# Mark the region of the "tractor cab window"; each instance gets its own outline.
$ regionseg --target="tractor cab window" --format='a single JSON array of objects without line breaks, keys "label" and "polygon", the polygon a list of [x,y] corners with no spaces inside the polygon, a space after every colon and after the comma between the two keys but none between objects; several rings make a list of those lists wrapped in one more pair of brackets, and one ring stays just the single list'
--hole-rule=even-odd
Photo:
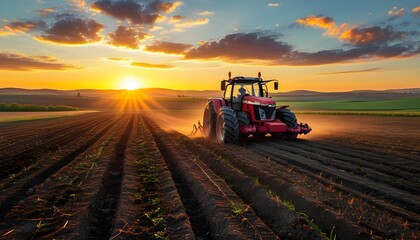
[{"label": "tractor cab window", "polygon": [[245,95],[257,96],[260,97],[260,88],[258,84],[259,83],[254,83],[250,82],[252,83],[236,83],[234,84],[233,93],[233,102],[240,103]]},{"label": "tractor cab window", "polygon": [[228,100],[228,102],[231,96],[232,86],[231,83],[230,85],[229,83],[226,87],[224,94],[224,98]]}]

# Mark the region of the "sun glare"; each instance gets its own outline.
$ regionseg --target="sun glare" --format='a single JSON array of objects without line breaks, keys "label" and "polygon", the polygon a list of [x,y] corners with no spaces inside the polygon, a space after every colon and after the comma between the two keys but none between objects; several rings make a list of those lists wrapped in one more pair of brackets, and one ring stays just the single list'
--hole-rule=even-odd
[{"label": "sun glare", "polygon": [[127,78],[126,80],[125,78],[123,85],[124,89],[131,90],[135,90],[139,88],[140,86],[139,81],[137,79],[133,78]]}]

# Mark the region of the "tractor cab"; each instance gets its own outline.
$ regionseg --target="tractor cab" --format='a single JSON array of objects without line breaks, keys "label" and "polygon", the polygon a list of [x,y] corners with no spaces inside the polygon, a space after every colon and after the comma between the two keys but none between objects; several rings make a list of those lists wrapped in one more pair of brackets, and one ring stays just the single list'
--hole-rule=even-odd
[{"label": "tractor cab", "polygon": [[268,80],[264,81],[261,77],[261,72],[258,73],[258,78],[246,77],[240,76],[231,78],[231,74],[229,71],[229,80],[221,80],[221,88],[224,92],[224,98],[227,102],[234,110],[239,111],[243,111],[243,103],[267,104],[268,102],[272,105],[274,101],[268,98],[268,90],[267,83],[274,81],[274,89],[278,90],[278,80]]}]

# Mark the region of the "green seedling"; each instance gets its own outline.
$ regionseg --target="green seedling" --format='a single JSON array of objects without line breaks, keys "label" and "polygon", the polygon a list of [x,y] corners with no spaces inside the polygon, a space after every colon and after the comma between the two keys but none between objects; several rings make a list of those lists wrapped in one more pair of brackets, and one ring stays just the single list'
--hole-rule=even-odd
[{"label": "green seedling", "polygon": [[296,210],[296,208],[295,204],[291,201],[283,200],[283,203],[289,210],[294,211]]},{"label": "green seedling", "polygon": [[241,214],[245,212],[245,211],[244,207],[237,204],[233,204],[232,207],[232,212],[235,214]]},{"label": "green seedling", "polygon": [[150,204],[154,206],[155,206],[159,205],[161,201],[160,200],[159,198],[153,198],[155,199],[151,199]]},{"label": "green seedling", "polygon": [[159,240],[169,240],[169,237],[164,235],[164,233],[159,231],[160,232],[158,232],[153,235],[154,239]]},{"label": "green seedling", "polygon": [[45,227],[49,225],[48,223],[41,221],[40,220],[36,226],[36,228],[40,229]]},{"label": "green seedling", "polygon": [[334,233],[335,227],[334,225],[330,232],[329,239],[330,240],[336,240],[336,234]]}]

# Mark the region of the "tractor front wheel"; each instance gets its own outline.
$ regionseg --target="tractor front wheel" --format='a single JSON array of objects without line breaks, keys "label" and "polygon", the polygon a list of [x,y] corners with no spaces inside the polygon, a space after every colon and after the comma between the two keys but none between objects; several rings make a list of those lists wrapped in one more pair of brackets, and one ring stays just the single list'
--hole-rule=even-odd
[{"label": "tractor front wheel", "polygon": [[219,143],[237,143],[238,141],[240,131],[239,130],[239,123],[235,110],[229,107],[221,107],[218,111],[216,123],[216,137]]},{"label": "tractor front wheel", "polygon": [[205,109],[203,119],[203,128],[204,136],[207,138],[212,138],[215,136],[216,120],[216,113],[214,109],[214,106],[212,101],[209,101],[206,106]]},{"label": "tractor front wheel", "polygon": [[[298,125],[296,117],[294,113],[289,110],[291,109],[285,108],[278,108],[280,109],[276,109],[276,118],[278,119],[287,125],[287,127],[296,128],[298,127]],[[281,135],[281,139],[282,138],[288,140],[294,140],[296,139],[298,134],[296,133],[290,132],[286,132]],[[273,135],[276,137],[280,137],[279,135]]]}]

